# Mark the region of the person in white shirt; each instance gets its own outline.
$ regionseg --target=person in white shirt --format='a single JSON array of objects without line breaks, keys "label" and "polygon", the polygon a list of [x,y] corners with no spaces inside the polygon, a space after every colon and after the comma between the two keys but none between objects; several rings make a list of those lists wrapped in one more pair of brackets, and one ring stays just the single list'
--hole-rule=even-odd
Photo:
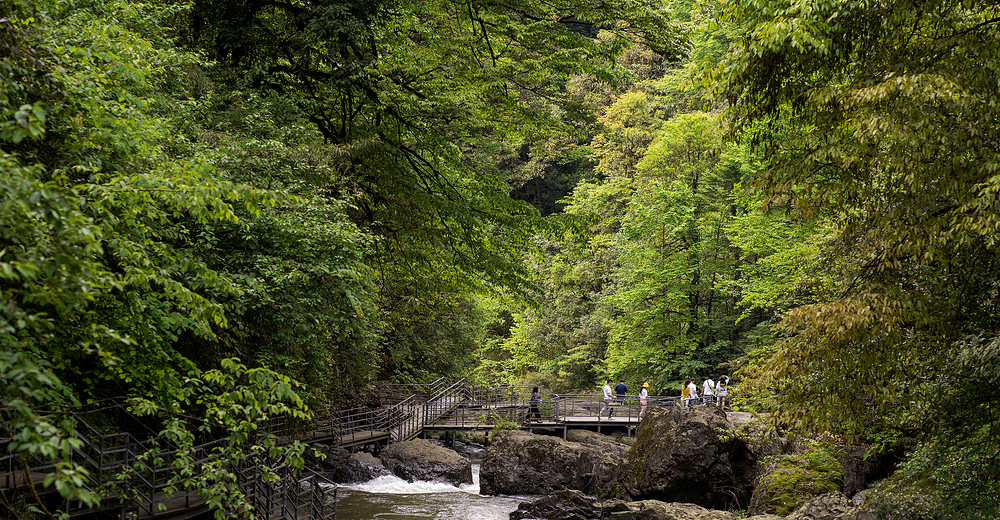
[{"label": "person in white shirt", "polygon": [[715,389],[714,374],[710,374],[703,384],[703,390],[702,395],[704,399],[706,404],[715,404]]},{"label": "person in white shirt", "polygon": [[648,389],[649,387],[648,383],[644,383],[639,393],[640,411],[638,417],[640,421],[643,419],[647,406]]},{"label": "person in white shirt", "polygon": [[726,405],[727,389],[729,382],[728,376],[724,375],[720,377],[720,381],[717,383],[715,392],[720,408],[725,409]]},{"label": "person in white shirt", "polygon": [[602,413],[603,414],[604,409],[608,409],[608,419],[610,419],[613,413],[613,409],[611,405],[613,402],[614,396],[611,385],[612,381],[609,378],[603,388],[603,398],[604,400],[603,407],[599,413],[599,418]]},{"label": "person in white shirt", "polygon": [[688,382],[689,397],[687,405],[690,407],[694,405],[694,401],[699,398],[697,391],[697,386],[693,379],[689,379]]}]

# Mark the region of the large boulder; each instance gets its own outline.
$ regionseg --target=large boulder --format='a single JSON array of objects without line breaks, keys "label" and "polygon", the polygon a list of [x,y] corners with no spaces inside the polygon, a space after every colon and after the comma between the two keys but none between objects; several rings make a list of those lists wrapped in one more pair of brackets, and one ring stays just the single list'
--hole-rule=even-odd
[{"label": "large boulder", "polygon": [[363,452],[351,454],[344,466],[338,474],[338,480],[335,482],[366,482],[382,476],[386,476],[392,474],[389,470],[385,468],[382,461],[369,453]]},{"label": "large boulder", "polygon": [[750,514],[772,513],[781,516],[786,516],[814,497],[841,491],[844,479],[842,466],[838,456],[839,450],[832,445],[808,440],[795,453],[772,456],[767,459],[750,501],[748,510]]},{"label": "large boulder", "polygon": [[510,514],[510,520],[540,519],[545,520],[597,520],[734,520],[733,514],[725,511],[712,511],[693,504],[677,503],[667,503],[651,500],[636,502],[628,502],[616,499],[602,500],[578,491],[564,491],[548,495],[534,502],[521,504],[518,509]]},{"label": "large boulder", "polygon": [[604,489],[609,495],[634,500],[649,500],[690,503],[713,509],[726,509],[737,503],[746,504],[751,489],[755,461],[745,441],[734,435],[720,435],[720,431],[729,431],[734,428],[724,412],[716,406],[697,406],[693,407],[652,407],[638,430],[636,442],[629,452],[611,484]]},{"label": "large boulder", "polygon": [[471,462],[454,451],[434,444],[428,440],[416,439],[416,440],[399,442],[391,444],[380,453],[383,465],[397,476],[410,482],[417,481],[429,481],[444,482],[457,486],[461,484],[473,484]]},{"label": "large boulder", "polygon": [[318,469],[328,478],[337,483],[365,482],[378,477],[392,474],[379,459],[365,452],[352,453],[342,447],[315,444],[310,447],[322,454],[321,458],[310,457],[311,464]]},{"label": "large boulder", "polygon": [[843,487],[842,492],[847,496],[851,496],[858,492],[868,488],[869,479],[869,475],[874,474],[875,466],[875,462],[865,456],[868,452],[867,448],[855,446],[844,446],[841,451],[841,455],[840,459],[843,472]]},{"label": "large boulder", "polygon": [[538,435],[516,430],[504,430],[496,433],[482,460],[480,470],[480,492],[486,495],[509,494],[532,494],[541,495],[560,490],[578,490],[592,492],[597,489],[600,483],[608,482],[623,459],[624,449],[621,445],[596,441],[586,444],[567,441],[557,437]]}]

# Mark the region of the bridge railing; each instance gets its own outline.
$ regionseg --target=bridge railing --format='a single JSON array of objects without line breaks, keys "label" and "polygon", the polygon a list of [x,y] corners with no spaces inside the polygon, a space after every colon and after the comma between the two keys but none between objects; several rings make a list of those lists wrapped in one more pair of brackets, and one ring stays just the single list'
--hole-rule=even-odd
[{"label": "bridge railing", "polygon": [[486,406],[494,406],[499,404],[520,402],[530,397],[533,387],[528,385],[505,385],[474,385],[470,386],[470,402],[474,404]]},{"label": "bridge railing", "polygon": [[[84,489],[104,496],[100,507],[88,507],[80,501],[64,501],[59,509],[71,516],[94,513],[99,510],[120,509],[123,516],[150,517],[162,513],[161,509],[169,503],[171,507],[188,509],[204,502],[197,490],[178,479],[171,461],[180,456],[191,457],[188,462],[196,473],[206,463],[217,460],[219,448],[227,444],[228,439],[220,438],[196,446],[185,454],[164,437],[141,440],[129,433],[103,433],[77,415],[75,437],[81,441],[79,446],[73,447],[66,461],[87,470],[81,485]],[[56,462],[8,453],[9,440],[0,443],[0,468],[3,472],[2,483],[8,496],[30,493],[35,494],[53,491],[41,490],[42,478],[56,469]],[[316,520],[330,518],[331,506],[334,516],[336,505],[312,503],[304,499],[317,500],[316,496],[300,493],[295,486],[270,491],[271,495],[287,503],[292,502],[325,516],[298,516],[294,518]],[[251,465],[236,472],[251,473],[240,480],[240,487],[250,499],[255,495],[253,487],[263,482],[260,467]],[[286,486],[297,479],[287,470],[279,483]],[[0,425],[6,434],[16,434],[5,425]],[[298,493],[297,499],[288,494]]]},{"label": "bridge railing", "polygon": [[383,381],[376,384],[376,391],[379,403],[385,406],[389,406],[396,405],[414,395],[418,401],[425,402],[431,397],[433,383],[424,383],[402,384]]},{"label": "bridge railing", "polygon": [[[446,386],[442,382],[435,391],[431,398],[420,408],[419,422],[421,426],[433,424],[443,417],[452,413],[461,408],[465,408],[468,404],[472,395],[470,390],[472,386],[466,379],[462,378],[458,381],[451,383]],[[420,432],[412,432],[406,438],[414,436]]]},{"label": "bridge railing", "polygon": [[270,483],[265,480],[257,467],[252,466],[242,467],[238,473],[240,487],[247,490],[246,495],[258,518],[281,518],[287,520],[309,520],[332,519],[336,517],[337,503],[337,485],[313,470],[306,468],[300,475],[296,475],[288,465],[277,459],[268,459],[265,464],[279,477],[278,481]]},{"label": "bridge railing", "polygon": [[[600,421],[607,420],[609,411],[614,419],[638,420],[642,409],[639,397],[635,395],[627,395],[623,397],[615,397],[609,400],[604,398],[602,394],[558,394],[552,399],[553,405],[552,417],[557,421],[592,418]],[[681,398],[674,396],[648,396],[647,401],[647,407],[654,406],[676,406]]]},{"label": "bridge railing", "polygon": [[423,425],[420,419],[421,401],[417,396],[412,396],[391,407],[379,411],[380,415],[378,424],[380,431],[388,431],[393,441],[405,440],[414,436],[419,432]]}]

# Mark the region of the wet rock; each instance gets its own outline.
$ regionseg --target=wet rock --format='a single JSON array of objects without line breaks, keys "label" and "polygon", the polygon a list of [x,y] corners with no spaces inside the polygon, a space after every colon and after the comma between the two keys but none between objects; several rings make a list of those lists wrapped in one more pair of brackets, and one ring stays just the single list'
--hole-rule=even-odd
[{"label": "wet rock", "polygon": [[444,482],[457,486],[461,484],[469,484],[473,483],[471,462],[454,451],[434,444],[428,440],[417,439],[410,441],[399,442],[391,444],[381,452],[381,458],[384,466],[397,476],[410,482],[418,481],[429,481]]},{"label": "wet rock", "polygon": [[516,511],[510,513],[509,520],[525,520],[529,519],[552,520],[590,520],[602,517],[606,508],[610,510],[623,502],[618,500],[606,505],[594,497],[575,490],[567,490],[551,494],[533,502],[522,503]]},{"label": "wet rock", "polygon": [[576,490],[593,492],[601,482],[609,482],[623,459],[624,448],[618,444],[599,442],[593,445],[566,441],[557,437],[537,435],[526,432],[510,430],[497,432],[483,457],[480,473],[480,492],[487,495],[506,494],[536,494],[541,495],[560,490]]},{"label": "wet rock", "polygon": [[[316,443],[309,445],[309,449],[306,450],[307,460],[312,466],[324,472],[331,472],[344,465],[351,453],[345,449],[340,447]],[[319,452],[320,456],[315,456],[314,451]]]},{"label": "wet rock", "polygon": [[694,407],[652,407],[638,430],[635,444],[629,452],[610,485],[603,489],[610,495],[625,499],[688,503],[710,508],[724,510],[737,503],[747,503],[752,485],[755,460],[745,441],[735,436],[719,436],[719,430],[732,430],[733,426],[724,412],[715,406],[698,406]]},{"label": "wet rock", "polygon": [[343,448],[316,444],[311,447],[321,452],[324,456],[322,460],[310,455],[310,464],[319,470],[324,476],[337,483],[365,482],[381,476],[393,474],[383,466],[382,461],[368,453],[362,452],[353,454]]}]

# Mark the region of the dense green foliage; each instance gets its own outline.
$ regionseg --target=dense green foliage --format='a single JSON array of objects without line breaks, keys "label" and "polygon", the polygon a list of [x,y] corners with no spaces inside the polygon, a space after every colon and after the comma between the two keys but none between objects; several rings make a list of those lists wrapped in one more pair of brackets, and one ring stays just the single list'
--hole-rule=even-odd
[{"label": "dense green foliage", "polygon": [[[243,464],[247,424],[281,412],[305,419],[309,409],[373,404],[376,381],[428,382],[440,376],[539,384],[554,392],[595,392],[607,376],[652,385],[651,394],[675,394],[684,379],[726,373],[784,428],[827,433],[882,449],[906,447],[908,459],[875,497],[880,511],[904,518],[995,518],[1000,471],[997,426],[997,199],[1000,165],[998,7],[991,2],[725,1],[468,1],[130,2],[0,0],[0,412],[18,431],[8,449],[59,461],[76,442],[66,410],[122,397],[186,450],[206,431],[229,432],[222,460]],[[190,484],[210,495],[218,512],[244,504],[222,462]],[[62,463],[48,479],[66,497],[98,500],[79,485],[81,468]],[[301,462],[301,446],[289,446],[289,461]]]},{"label": "dense green foliage", "polygon": [[791,309],[780,324],[788,336],[762,365],[754,387],[781,393],[773,408],[780,422],[802,428],[834,431],[864,438],[894,432],[915,436],[917,448],[882,498],[888,509],[923,518],[995,518],[999,512],[996,491],[999,481],[996,376],[996,203],[1000,90],[1000,11],[993,2],[821,2],[727,3],[727,15],[748,34],[716,69],[717,88],[730,107],[727,112],[735,133],[743,135],[763,153],[765,165],[754,186],[766,207],[786,207],[792,216],[827,220],[832,232],[821,241],[814,302]]}]

